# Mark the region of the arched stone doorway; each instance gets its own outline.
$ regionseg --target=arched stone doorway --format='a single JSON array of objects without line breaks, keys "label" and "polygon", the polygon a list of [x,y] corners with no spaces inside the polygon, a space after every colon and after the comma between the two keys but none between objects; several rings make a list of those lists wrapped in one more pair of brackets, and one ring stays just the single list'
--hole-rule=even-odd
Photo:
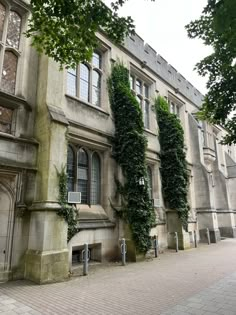
[{"label": "arched stone doorway", "polygon": [[11,189],[5,182],[0,180],[0,280],[8,280],[9,276],[11,261],[11,257],[12,239],[13,235],[14,215],[14,193]]}]

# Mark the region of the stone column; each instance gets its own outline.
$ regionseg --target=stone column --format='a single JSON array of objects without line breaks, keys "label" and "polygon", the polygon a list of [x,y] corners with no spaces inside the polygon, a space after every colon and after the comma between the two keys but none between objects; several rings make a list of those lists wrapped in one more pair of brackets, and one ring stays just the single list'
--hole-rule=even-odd
[{"label": "stone column", "polygon": [[202,210],[204,211],[198,210],[197,215],[199,231],[201,241],[206,242],[207,242],[206,230],[208,227],[210,234],[210,241],[213,243],[220,241],[220,234],[217,217],[216,212],[213,208],[213,210]]},{"label": "stone column", "polygon": [[222,237],[226,237],[235,238],[236,236],[236,230],[235,223],[234,212],[229,210],[221,211],[217,210],[217,215],[220,233]]},{"label": "stone column", "polygon": [[41,284],[44,283],[65,280],[68,276],[68,260],[67,237],[67,225],[64,220],[57,215],[55,204],[45,203],[35,203],[31,209],[31,214],[28,249],[26,253],[25,261],[26,265],[25,272],[25,278]]},{"label": "stone column", "polygon": [[167,216],[167,220],[168,240],[168,248],[173,249],[177,248],[176,247],[176,241],[174,237],[176,231],[178,234],[179,249],[183,250],[185,249],[189,249],[190,247],[190,240],[189,233],[184,230],[182,226],[181,220],[180,220],[177,212],[173,210],[169,210],[166,212]]}]

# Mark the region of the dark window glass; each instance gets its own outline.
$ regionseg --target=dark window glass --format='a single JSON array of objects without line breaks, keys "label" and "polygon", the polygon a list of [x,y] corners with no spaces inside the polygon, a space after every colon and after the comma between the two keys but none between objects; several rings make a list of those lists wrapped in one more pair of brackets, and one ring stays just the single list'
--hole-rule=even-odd
[{"label": "dark window glass", "polygon": [[76,96],[76,89],[77,75],[76,70],[72,69],[68,69],[67,74],[67,92],[69,95]]},{"label": "dark window glass", "polygon": [[146,98],[149,98],[149,88],[145,83],[144,85],[144,94]]},{"label": "dark window glass", "polygon": [[92,159],[92,165],[91,184],[91,204],[95,205],[100,203],[100,188],[101,176],[100,163],[100,159],[97,153],[94,153]]},{"label": "dark window glass", "polygon": [[142,101],[141,97],[137,96],[136,97],[136,98],[141,108],[142,108]]},{"label": "dark window glass", "polygon": [[89,168],[88,160],[88,156],[85,150],[81,149],[78,152],[78,191],[81,192],[81,203],[83,204],[87,204],[88,202],[88,166]]},{"label": "dark window glass", "polygon": [[11,94],[14,94],[15,92],[16,75],[17,65],[17,58],[15,54],[9,51],[6,51],[5,53],[3,67],[2,76],[2,80],[1,85],[3,90]]},{"label": "dark window glass", "polygon": [[10,11],[8,26],[7,35],[7,45],[17,49],[19,48],[20,37],[21,25],[21,18],[16,12],[12,11]]},{"label": "dark window glass", "polygon": [[149,129],[150,125],[149,118],[149,102],[145,100],[144,105],[144,124],[145,128]]},{"label": "dark window glass", "polygon": [[134,77],[132,76],[130,76],[130,88],[133,89],[134,89]]},{"label": "dark window glass", "polygon": [[152,179],[152,171],[149,165],[147,168],[147,174],[148,186],[149,196],[151,200],[153,198],[153,194]]},{"label": "dark window glass", "polygon": [[179,118],[180,116],[180,107],[178,106],[176,106],[176,114]]},{"label": "dark window glass", "polygon": [[95,70],[93,70],[92,81],[92,104],[96,106],[100,106],[100,102],[101,82],[101,78],[99,73]]},{"label": "dark window glass", "polygon": [[142,95],[142,85],[141,81],[137,79],[136,82],[136,93]]},{"label": "dark window glass", "polygon": [[0,4],[0,39],[2,39],[3,32],[4,26],[4,24],[6,12],[5,6],[1,3]]},{"label": "dark window glass", "polygon": [[73,150],[69,145],[67,155],[67,168],[68,184],[68,191],[74,191],[74,181],[75,173],[74,175],[75,167],[75,159]]},{"label": "dark window glass", "polygon": [[0,106],[0,132],[9,133],[11,133],[12,118],[13,112],[12,110],[4,107]]},{"label": "dark window glass", "polygon": [[89,77],[90,71],[88,67],[84,64],[80,64],[80,97],[81,99],[86,101],[89,102]]},{"label": "dark window glass", "polygon": [[95,52],[94,54],[93,52],[92,62],[93,66],[99,69],[101,69],[101,58],[100,54],[99,54]]}]

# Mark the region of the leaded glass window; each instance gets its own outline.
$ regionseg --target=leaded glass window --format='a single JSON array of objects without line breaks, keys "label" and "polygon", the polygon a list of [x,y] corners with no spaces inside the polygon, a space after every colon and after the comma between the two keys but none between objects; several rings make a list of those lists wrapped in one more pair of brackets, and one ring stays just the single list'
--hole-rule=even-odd
[{"label": "leaded glass window", "polygon": [[20,40],[22,19],[20,15],[16,12],[11,10],[12,11],[6,11],[5,5],[0,2],[0,39],[2,42],[2,55],[1,53],[3,59],[0,63],[1,83],[1,89],[6,92],[11,94],[15,94],[16,80],[19,51]]},{"label": "leaded glass window", "polygon": [[81,203],[83,204],[87,204],[88,202],[88,166],[89,168],[88,160],[88,156],[85,150],[83,149],[79,149],[78,156],[78,191],[82,192],[81,193]]},{"label": "leaded glass window", "polygon": [[100,106],[100,93],[101,89],[100,88],[101,85],[100,80],[101,82],[100,74],[95,70],[93,70],[93,77],[92,94],[92,101],[93,105],[98,106]]},{"label": "leaded glass window", "polygon": [[150,129],[150,109],[149,88],[148,84],[142,81],[141,79],[137,78],[135,74],[130,76],[130,84],[132,91],[132,92],[136,97],[141,109],[142,109],[144,126],[145,129]]},{"label": "leaded glass window", "polygon": [[171,113],[176,114],[179,119],[180,117],[180,109],[181,105],[179,105],[172,101],[169,101],[169,108]]},{"label": "leaded glass window", "polygon": [[17,61],[18,59],[14,53],[10,51],[6,51],[5,53],[3,65],[2,77],[1,86],[3,90],[11,94],[14,94],[15,92],[16,77],[17,65]]},{"label": "leaded glass window", "polygon": [[8,23],[7,38],[7,42],[6,40],[7,45],[17,49],[19,48],[20,37],[21,27],[21,18],[16,12],[12,11],[10,11],[9,19]]},{"label": "leaded glass window", "polygon": [[67,90],[68,94],[73,95],[71,96],[76,96],[76,92],[77,76],[76,71],[77,70],[69,68],[71,69],[68,69],[67,76]]},{"label": "leaded glass window", "polygon": [[149,124],[150,126],[149,121],[149,103],[146,99],[144,102],[144,127],[147,129],[149,129]]},{"label": "leaded glass window", "polygon": [[140,80],[136,79],[136,93],[140,95],[142,94],[142,84]]},{"label": "leaded glass window", "polygon": [[69,145],[67,155],[67,172],[68,180],[67,185],[68,183],[68,191],[74,191],[74,183],[75,175],[74,171],[75,167],[75,159],[73,150]]},{"label": "leaded glass window", "polygon": [[[67,94],[74,96],[78,96],[81,100],[92,104],[99,107],[101,106],[101,85],[102,69],[101,71],[102,62],[101,55],[97,53],[94,53],[92,59],[91,64],[81,63],[75,71],[71,69],[67,70]],[[79,78],[79,83],[77,87],[77,75]],[[78,92],[77,90],[78,87]]]},{"label": "leaded glass window", "polygon": [[[101,200],[101,161],[98,153],[82,148],[74,149],[69,145],[67,155],[67,165],[68,187],[68,191],[76,191],[81,192],[81,204],[89,204],[93,205],[100,204]],[[75,162],[77,159],[77,163]]]},{"label": "leaded glass window", "polygon": [[93,52],[92,63],[95,68],[101,69],[101,58],[100,54],[99,54],[95,52],[94,54]]},{"label": "leaded glass window", "polygon": [[0,39],[2,39],[3,32],[4,28],[4,24],[6,12],[5,6],[1,3],[0,4]]},{"label": "leaded glass window", "polygon": [[145,98],[149,98],[149,89],[147,85],[145,83],[144,86],[144,94]]},{"label": "leaded glass window", "polygon": [[80,67],[80,98],[88,102],[89,100],[89,81],[90,71],[87,65],[83,64],[81,64]]},{"label": "leaded glass window", "polygon": [[134,77],[132,76],[130,76],[130,88],[133,89],[134,89]]},{"label": "leaded glass window", "polygon": [[137,100],[141,108],[142,108],[142,100],[140,96],[136,96],[136,100]]},{"label": "leaded glass window", "polygon": [[12,119],[13,114],[13,110],[0,106],[0,132],[7,133],[11,133]]},{"label": "leaded glass window", "polygon": [[92,157],[92,165],[91,184],[91,204],[99,204],[100,202],[100,176],[101,178],[100,171],[100,159],[97,153],[94,153]]}]

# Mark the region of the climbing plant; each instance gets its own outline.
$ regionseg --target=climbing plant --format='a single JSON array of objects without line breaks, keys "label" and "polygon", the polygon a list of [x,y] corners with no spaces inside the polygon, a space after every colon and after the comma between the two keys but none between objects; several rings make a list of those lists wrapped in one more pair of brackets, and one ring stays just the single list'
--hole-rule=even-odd
[{"label": "climbing plant", "polygon": [[122,213],[123,217],[129,225],[137,250],[144,253],[151,247],[150,234],[150,230],[155,221],[154,210],[149,196],[146,169],[146,158],[145,154],[146,150],[147,142],[143,132],[144,128],[141,109],[135,97],[132,93],[130,87],[128,70],[121,64],[117,64],[113,67],[111,75],[108,81],[110,101],[114,119],[115,129],[115,133],[112,144],[113,156],[116,161],[121,167],[124,178],[124,185],[117,181],[118,187],[118,191],[122,197]]},{"label": "climbing plant", "polygon": [[57,174],[59,183],[59,196],[58,201],[61,207],[58,209],[57,214],[65,219],[65,220],[68,224],[68,228],[67,241],[69,242],[70,240],[79,230],[77,226],[78,224],[78,212],[74,207],[69,205],[67,201],[67,195],[68,191],[67,186],[67,174],[65,169],[64,165],[60,171],[57,170]]},{"label": "climbing plant", "polygon": [[164,200],[167,207],[168,208],[177,210],[180,219],[184,228],[187,232],[188,226],[188,219],[189,207],[187,198],[188,192],[188,182],[189,182],[186,158],[184,147],[184,132],[179,119],[176,115],[169,112],[168,104],[164,98],[158,97],[155,102],[157,120],[159,127],[159,135],[161,150],[160,156],[161,160],[161,170],[163,194]]}]

